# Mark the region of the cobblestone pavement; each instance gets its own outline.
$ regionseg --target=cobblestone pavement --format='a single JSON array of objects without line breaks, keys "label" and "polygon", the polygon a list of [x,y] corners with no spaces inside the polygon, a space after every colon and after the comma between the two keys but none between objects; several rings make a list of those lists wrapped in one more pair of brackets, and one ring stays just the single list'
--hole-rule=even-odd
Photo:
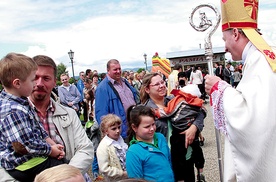
[{"label": "cobblestone pavement", "polygon": [[[205,125],[202,133],[205,138],[204,146],[202,147],[205,159],[204,175],[207,182],[218,182],[220,181],[220,177],[218,160],[217,149],[216,144],[217,144],[216,140],[214,123],[213,120],[212,116],[211,107],[208,101],[208,103],[204,105],[208,111],[207,116],[205,119],[204,124]],[[221,136],[222,156],[223,157],[224,138],[222,134]]]}]

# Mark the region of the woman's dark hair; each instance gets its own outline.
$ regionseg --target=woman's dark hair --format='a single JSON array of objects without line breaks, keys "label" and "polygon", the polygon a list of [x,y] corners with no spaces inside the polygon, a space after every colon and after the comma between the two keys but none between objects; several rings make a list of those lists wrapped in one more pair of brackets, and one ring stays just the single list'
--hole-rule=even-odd
[{"label": "woman's dark hair", "polygon": [[87,75],[92,71],[91,69],[87,69],[85,73],[87,77]]},{"label": "woman's dark hair", "polygon": [[184,87],[186,84],[185,85],[185,80],[181,79],[180,81],[179,79],[179,85],[180,87]]},{"label": "woman's dark hair", "polygon": [[106,73],[101,73],[100,78],[102,80],[106,77]]},{"label": "woman's dark hair", "polygon": [[99,78],[99,76],[96,72],[96,74],[93,74],[92,79],[95,77]]},{"label": "woman's dark hair", "polygon": [[[90,100],[92,105],[95,98],[94,93],[92,89],[91,89],[86,92],[86,93],[88,97],[86,98],[89,98],[89,102]],[[91,107],[92,107],[92,106],[91,105]]]},{"label": "woman's dark hair", "polygon": [[140,125],[141,121],[141,116],[148,116],[153,118],[154,119],[155,119],[155,115],[153,110],[150,107],[141,105],[135,106],[137,105],[132,105],[127,109],[127,113],[128,129],[128,137],[129,141],[131,141],[133,137],[134,135],[135,137],[135,133],[131,126],[134,125],[136,127],[138,127]]},{"label": "woman's dark hair", "polygon": [[194,73],[198,70],[198,66],[196,65],[193,67],[193,71]]}]

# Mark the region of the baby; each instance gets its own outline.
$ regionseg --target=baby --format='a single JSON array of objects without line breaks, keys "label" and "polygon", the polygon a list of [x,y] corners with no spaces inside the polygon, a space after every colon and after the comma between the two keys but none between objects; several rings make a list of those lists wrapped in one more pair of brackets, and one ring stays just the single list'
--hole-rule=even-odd
[{"label": "baby", "polygon": [[167,107],[155,110],[155,113],[158,118],[169,117],[171,118],[171,123],[173,128],[179,130],[179,131],[183,131],[189,128],[198,115],[201,110],[202,110],[206,113],[205,109],[203,106],[203,100],[199,98],[201,94],[197,86],[193,84],[189,84],[184,87],[180,88],[180,90],[173,90],[171,93],[176,96],[171,100],[168,103]]}]

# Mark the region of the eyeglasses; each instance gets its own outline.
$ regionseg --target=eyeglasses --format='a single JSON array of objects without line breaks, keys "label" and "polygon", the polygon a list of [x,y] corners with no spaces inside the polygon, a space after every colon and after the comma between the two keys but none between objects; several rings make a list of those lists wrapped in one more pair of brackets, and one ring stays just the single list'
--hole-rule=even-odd
[{"label": "eyeglasses", "polygon": [[154,84],[150,84],[150,86],[155,86],[159,87],[165,85],[165,81],[163,80],[161,81],[160,81]]},{"label": "eyeglasses", "polygon": [[66,81],[68,79],[63,79],[60,81]]}]

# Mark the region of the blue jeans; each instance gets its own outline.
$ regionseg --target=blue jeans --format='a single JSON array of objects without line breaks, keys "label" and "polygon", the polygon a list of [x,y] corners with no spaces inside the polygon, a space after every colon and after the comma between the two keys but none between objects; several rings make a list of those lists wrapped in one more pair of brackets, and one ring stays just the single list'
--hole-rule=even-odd
[{"label": "blue jeans", "polygon": [[93,175],[95,173],[99,173],[99,169],[97,160],[96,151],[94,154],[94,158],[92,164],[92,169]]}]

